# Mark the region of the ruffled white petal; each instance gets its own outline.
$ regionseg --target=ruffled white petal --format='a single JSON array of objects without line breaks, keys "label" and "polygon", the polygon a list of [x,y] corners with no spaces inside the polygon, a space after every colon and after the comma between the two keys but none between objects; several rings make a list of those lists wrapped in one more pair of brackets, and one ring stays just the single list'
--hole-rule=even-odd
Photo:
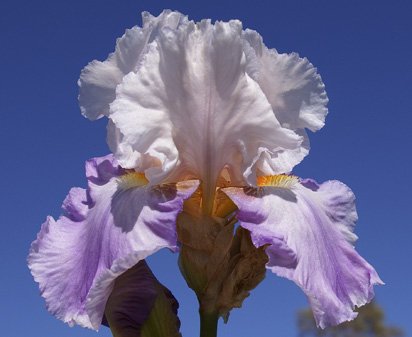
[{"label": "ruffled white petal", "polygon": [[324,84],[311,63],[305,58],[300,58],[296,53],[286,54],[280,54],[274,49],[269,49],[263,44],[261,36],[257,32],[248,29],[242,34],[245,54],[247,59],[247,73],[258,83],[271,105],[276,117],[283,127],[293,130],[305,139],[301,147],[294,149],[287,149],[277,156],[270,156],[265,153],[256,165],[265,175],[277,174],[277,168],[282,162],[298,164],[309,152],[309,141],[305,129],[316,131],[323,127],[328,110],[326,106],[328,102]]},{"label": "ruffled white petal", "polygon": [[134,28],[126,33],[118,42],[115,52],[104,62],[95,61],[85,68],[80,79],[80,101],[83,113],[92,119],[105,115],[109,116],[108,144],[123,166],[145,171],[151,182],[156,183],[166,178],[178,180],[194,177],[200,178],[208,189],[213,190],[216,178],[225,165],[237,180],[253,184],[256,171],[268,175],[290,172],[309,152],[309,144],[306,129],[315,131],[323,126],[327,110],[326,105],[328,101],[323,83],[312,64],[294,54],[280,54],[266,47],[258,33],[250,30],[243,31],[239,21],[212,24],[208,19],[196,24],[177,12],[166,11],[156,18],[144,13],[143,28]]},{"label": "ruffled white petal", "polygon": [[[236,176],[243,176],[253,182],[251,167],[262,151],[273,157],[281,156],[286,149],[298,149],[303,139],[296,133],[281,127],[260,87],[246,72],[246,59],[243,51],[241,22],[237,21],[211,23],[206,20],[198,24],[181,25],[175,30],[167,28],[160,29],[156,42],[145,55],[137,72],[128,74],[117,88],[116,98],[111,105],[110,117],[112,121],[110,134],[116,136],[109,140],[111,147],[123,167],[144,169],[151,183],[164,179],[173,170],[176,177],[189,176],[200,178],[206,186],[214,188],[217,177],[224,166],[229,166]],[[276,167],[282,172],[289,171],[295,163],[285,160]],[[156,169],[143,163],[149,158],[153,164],[154,157],[158,160]]]},{"label": "ruffled white petal", "polygon": [[165,10],[158,17],[154,17],[145,11],[142,15],[143,19],[143,27],[141,28],[136,26],[126,30],[125,34],[117,40],[116,48],[114,52],[109,55],[108,59],[102,62],[95,60],[91,62],[82,70],[78,84],[80,88],[79,95],[79,101],[81,110],[83,115],[92,120],[97,119],[109,113],[109,105],[115,98],[115,88],[122,80],[126,74],[137,69],[142,56],[144,55],[147,49],[147,45],[151,43],[160,27],[168,27],[175,28],[186,19],[181,13]]},{"label": "ruffled white petal", "polygon": [[255,31],[247,29],[243,34],[245,53],[248,59],[248,72],[259,84],[269,101],[277,118],[283,126],[295,130],[307,128],[312,131],[316,131],[323,127],[326,115],[328,111],[326,107],[328,100],[322,80],[316,69],[306,58],[300,58],[298,54],[294,53],[288,54],[280,54],[274,49],[269,49],[263,44],[261,36]]}]

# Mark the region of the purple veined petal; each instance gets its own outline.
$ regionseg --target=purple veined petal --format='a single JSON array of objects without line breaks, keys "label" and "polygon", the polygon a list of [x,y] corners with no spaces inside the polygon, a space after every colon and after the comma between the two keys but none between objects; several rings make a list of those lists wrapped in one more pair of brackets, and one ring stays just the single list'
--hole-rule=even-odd
[{"label": "purple veined petal", "polygon": [[[227,188],[223,190],[239,208],[237,215],[241,225],[251,231],[253,237],[261,237],[263,241],[270,241],[271,237],[283,237],[287,246],[296,254],[296,266],[286,266],[270,256],[270,250],[268,252],[270,259],[267,267],[278,275],[292,280],[299,285],[309,298],[317,324],[323,328],[354,319],[357,314],[352,310],[356,306],[361,306],[369,302],[374,296],[373,285],[383,284],[373,267],[356,252],[353,246],[356,236],[352,231],[357,217],[353,193],[346,185],[337,181],[329,181],[319,185],[312,180],[306,180],[303,184],[297,183],[289,188],[277,187],[261,187],[257,189],[243,188]],[[273,244],[267,249],[278,249]]]},{"label": "purple veined petal", "polygon": [[88,189],[73,188],[63,204],[63,214],[57,221],[49,216],[31,247],[28,263],[35,280],[39,283],[41,292],[46,301],[48,310],[58,318],[71,325],[76,324],[97,330],[101,322],[106,302],[117,277],[140,261],[162,248],[177,249],[177,240],[175,228],[176,217],[183,207],[183,203],[198,187],[199,181],[187,181],[163,186],[144,186],[138,187],[124,178],[125,174],[111,156],[90,159],[85,166],[88,179]]},{"label": "purple veined petal", "polygon": [[88,182],[94,185],[104,185],[112,179],[112,178],[117,177],[127,172],[119,166],[116,160],[112,154],[110,154],[105,156],[92,158],[86,161],[85,166],[85,171]]},{"label": "purple veined petal", "polygon": [[109,113],[109,105],[115,98],[115,90],[117,85],[121,82],[123,77],[130,72],[136,70],[141,59],[147,51],[147,47],[153,40],[161,27],[166,27],[175,28],[187,21],[186,17],[179,13],[165,10],[157,18],[146,12],[142,12],[143,22],[143,27],[136,26],[126,30],[125,34],[117,40],[115,51],[109,55],[108,59],[102,62],[95,60],[89,63],[82,71],[78,82],[79,88],[79,101],[81,109],[83,115],[92,120],[98,119]]},{"label": "purple veined petal", "polygon": [[[262,209],[262,202],[257,193],[257,189],[253,188],[244,188],[230,187],[222,189],[236,205],[240,209],[237,213],[237,217],[240,222],[241,226],[247,229],[251,232],[251,237],[253,244],[257,247],[268,245],[265,251],[269,258],[268,265],[279,265],[288,268],[292,268],[296,267],[297,257],[295,253],[287,244],[284,235],[263,227],[256,227],[256,223],[264,223],[268,217],[265,209]],[[249,228],[256,228],[253,231]],[[247,207],[243,207],[243,205],[247,205]]]}]

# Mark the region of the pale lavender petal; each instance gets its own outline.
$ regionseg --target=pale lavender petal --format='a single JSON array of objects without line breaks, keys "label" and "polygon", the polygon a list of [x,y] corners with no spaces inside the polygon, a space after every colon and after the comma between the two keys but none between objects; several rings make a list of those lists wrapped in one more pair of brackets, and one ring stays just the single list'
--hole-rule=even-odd
[{"label": "pale lavender petal", "polygon": [[100,157],[96,157],[88,160],[85,165],[85,171],[88,181],[95,185],[103,185],[113,178],[125,173],[125,170],[120,167],[112,154]]},{"label": "pale lavender petal", "polygon": [[28,260],[30,268],[35,279],[40,285],[40,289],[50,312],[60,319],[72,325],[77,324],[87,327],[97,329],[101,322],[106,302],[116,278],[144,258],[162,248],[177,249],[175,226],[176,217],[183,207],[183,202],[197,189],[198,181],[188,181],[164,187],[139,187],[125,189],[119,174],[124,173],[111,156],[89,160],[86,165],[86,173],[88,177],[88,190],[76,188],[71,190],[63,205],[63,214],[56,222],[52,217],[48,217],[41,230],[36,241],[32,245]]},{"label": "pale lavender petal", "polygon": [[269,229],[263,226],[256,226],[256,224],[264,223],[268,217],[268,209],[263,207],[262,206],[262,200],[257,193],[257,189],[253,188],[244,188],[229,187],[222,190],[229,196],[239,209],[237,213],[237,217],[242,227],[248,229],[251,233],[251,238],[253,243],[257,248],[266,245],[269,245],[265,250],[269,258],[268,265],[278,265],[287,268],[292,268],[296,267],[297,259],[295,252],[287,245],[284,235]]},{"label": "pale lavender petal", "polygon": [[313,181],[304,181],[305,185],[298,183],[289,189],[276,187],[261,187],[254,192],[240,188],[229,188],[224,190],[239,208],[238,217],[242,226],[250,230],[253,236],[267,237],[268,242],[273,236],[284,238],[288,247],[296,253],[297,263],[295,267],[285,266],[271,258],[267,267],[277,274],[292,280],[297,283],[308,296],[318,325],[323,328],[356,318],[353,307],[364,305],[374,297],[373,286],[382,283],[374,268],[357,253],[352,245],[356,238],[352,231],[357,218],[353,193],[347,186],[337,181],[329,181],[320,185]]}]

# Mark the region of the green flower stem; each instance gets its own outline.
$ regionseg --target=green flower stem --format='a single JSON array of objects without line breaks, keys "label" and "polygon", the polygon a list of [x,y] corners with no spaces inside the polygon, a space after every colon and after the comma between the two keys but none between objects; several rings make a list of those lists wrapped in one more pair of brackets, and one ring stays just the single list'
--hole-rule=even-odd
[{"label": "green flower stem", "polygon": [[201,310],[199,310],[200,320],[200,337],[217,337],[218,315],[218,314],[214,312],[208,313],[210,312],[204,312]]}]

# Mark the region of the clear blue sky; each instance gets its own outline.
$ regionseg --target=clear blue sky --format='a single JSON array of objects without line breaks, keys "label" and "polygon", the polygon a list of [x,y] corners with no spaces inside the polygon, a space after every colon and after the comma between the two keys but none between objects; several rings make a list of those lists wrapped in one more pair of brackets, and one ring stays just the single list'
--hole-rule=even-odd
[{"label": "clear blue sky", "polygon": [[[311,135],[312,151],[294,172],[303,177],[313,177],[320,181],[336,178],[348,184],[355,191],[360,219],[356,231],[360,238],[357,244],[357,250],[375,266],[386,285],[376,289],[378,302],[385,308],[388,322],[401,327],[412,337],[412,221],[411,171],[412,77],[412,1],[239,1],[159,1],[135,0],[107,1],[3,0],[0,5],[0,122],[1,172],[0,299],[0,319],[1,335],[5,337],[111,336],[104,327],[99,334],[79,328],[70,328],[48,314],[37,287],[25,265],[28,250],[47,214],[59,216],[61,203],[71,186],[85,186],[83,163],[87,158],[107,154],[105,120],[92,123],[80,116],[77,100],[77,80],[81,69],[94,58],[104,60],[114,48],[116,38],[122,35],[125,29],[141,23],[140,12],[146,10],[157,15],[164,8],[177,9],[195,20],[206,18],[217,20],[240,19],[246,27],[257,30],[263,37],[266,44],[283,52],[296,51],[316,65],[327,87],[330,111],[324,130]],[[269,275],[244,303],[244,308],[233,311],[227,326],[221,324],[220,337],[252,337],[257,336],[296,337],[295,312],[306,305],[304,294],[291,282]],[[170,287],[181,303],[182,330],[185,337],[196,336],[198,330],[197,309],[194,296],[186,287],[175,264],[176,256],[163,252],[149,260],[160,280]]]}]

